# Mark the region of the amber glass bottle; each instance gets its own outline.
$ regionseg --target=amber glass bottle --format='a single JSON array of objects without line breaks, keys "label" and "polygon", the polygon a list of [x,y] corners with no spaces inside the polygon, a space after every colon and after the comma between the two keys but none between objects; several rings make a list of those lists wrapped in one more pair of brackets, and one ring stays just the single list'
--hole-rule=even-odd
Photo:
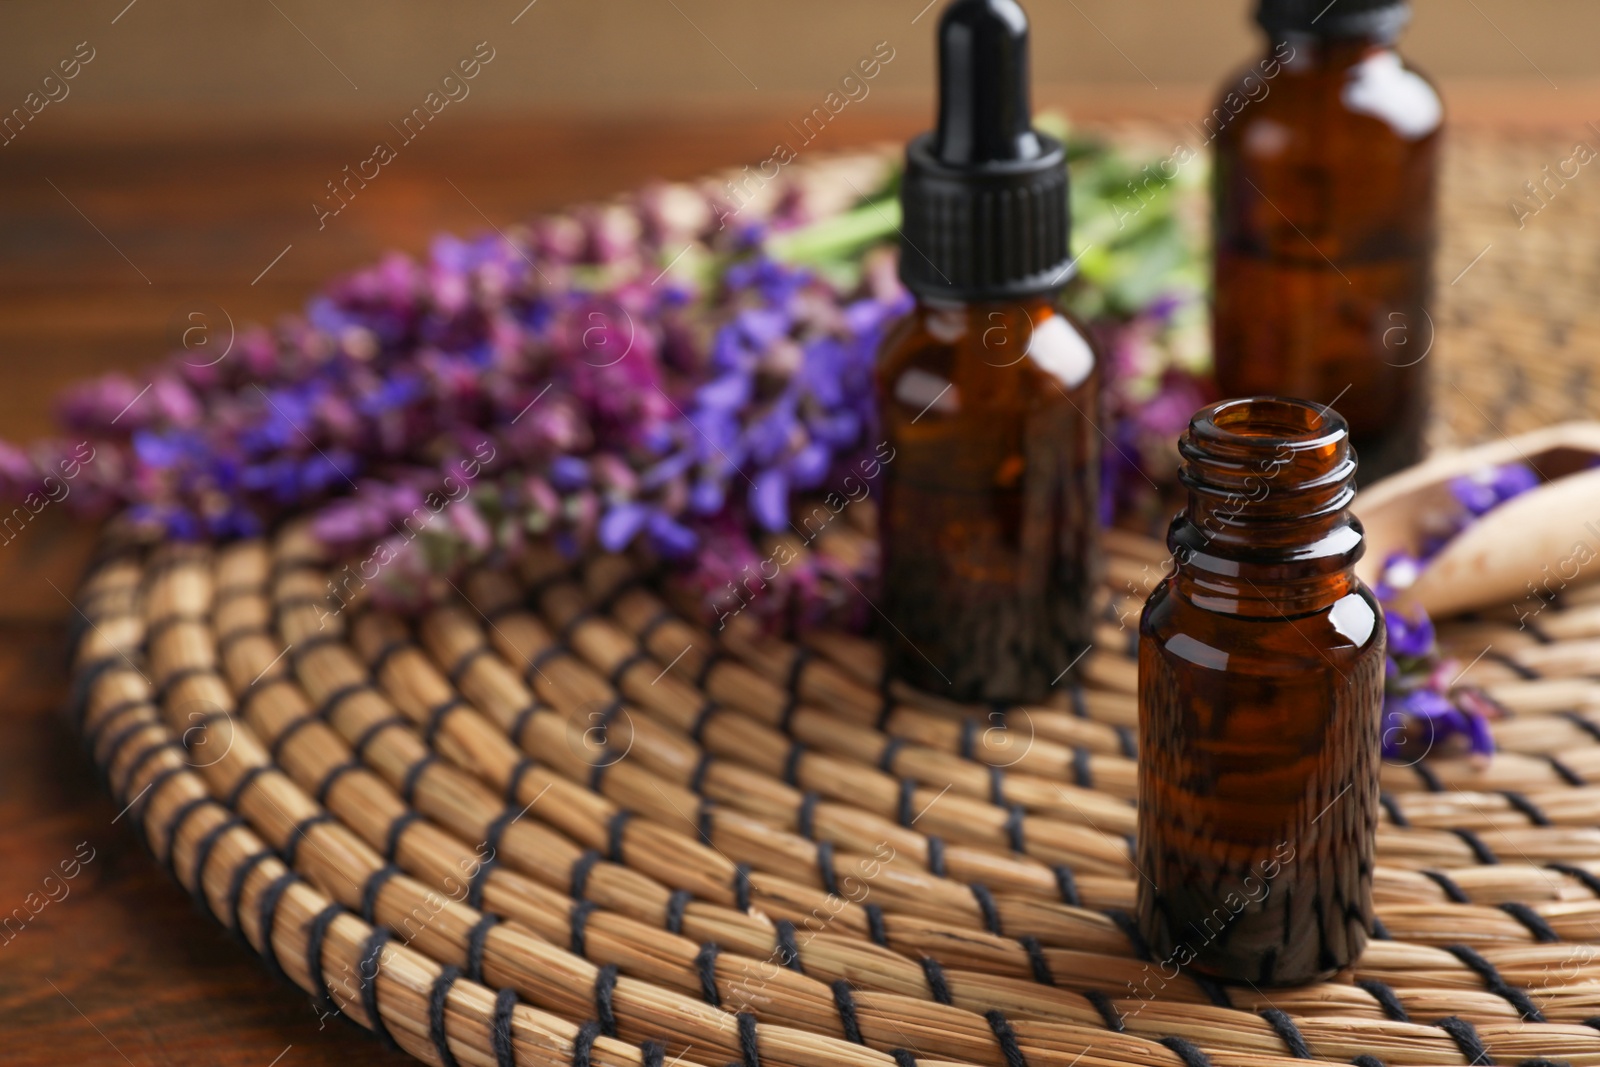
[{"label": "amber glass bottle", "polygon": [[1351,569],[1364,551],[1362,527],[1350,513],[1355,463],[1344,421],[1333,411],[1291,399],[1259,398],[1225,402],[1197,413],[1180,445],[1188,503],[1168,531],[1175,569],[1148,600],[1141,619],[1139,665],[1140,747],[1138,918],[1157,959],[1167,966],[1189,966],[1224,980],[1287,986],[1322,978],[1352,963],[1364,948],[1371,919],[1385,641],[1381,609]]},{"label": "amber glass bottle", "polygon": [[1432,84],[1402,61],[1393,44],[1407,17],[1408,5],[1390,0],[1261,0],[1258,17],[1269,36],[1269,56],[1228,85],[1205,127],[1215,139],[1214,207],[1215,271],[1214,345],[1218,385],[1224,395],[1281,394],[1334,404],[1345,414],[1368,484],[1421,458],[1428,405],[1428,360],[1435,327],[1429,313],[1442,109]]},{"label": "amber glass bottle", "polygon": [[909,145],[902,193],[904,216],[900,275],[919,302],[886,338],[877,375],[879,409],[893,456],[884,466],[880,513],[888,667],[892,676],[935,694],[965,701],[1041,702],[1090,645],[1090,596],[1097,578],[1099,449],[1097,356],[1081,328],[1054,304],[1069,275],[1066,155],[1060,143],[1032,129],[1028,102],[1026,17],[1014,0],[955,0],[946,10],[939,29],[941,98],[938,128]]}]

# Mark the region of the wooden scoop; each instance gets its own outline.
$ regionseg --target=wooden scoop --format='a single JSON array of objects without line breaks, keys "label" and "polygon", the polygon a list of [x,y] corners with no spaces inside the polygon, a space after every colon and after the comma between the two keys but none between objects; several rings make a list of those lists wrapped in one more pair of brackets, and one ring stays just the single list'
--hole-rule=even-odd
[{"label": "wooden scoop", "polygon": [[1488,512],[1452,539],[1422,567],[1418,579],[1394,600],[1397,607],[1420,607],[1436,619],[1472,610],[1523,605],[1532,612],[1559,593],[1600,578],[1600,445],[1600,422],[1573,422],[1548,427],[1467,450],[1442,453],[1361,491],[1352,507],[1366,529],[1367,551],[1357,572],[1369,585],[1376,583],[1390,554],[1401,551],[1417,556],[1427,536],[1461,508],[1450,492],[1451,480],[1508,464],[1524,463],[1544,482]]}]

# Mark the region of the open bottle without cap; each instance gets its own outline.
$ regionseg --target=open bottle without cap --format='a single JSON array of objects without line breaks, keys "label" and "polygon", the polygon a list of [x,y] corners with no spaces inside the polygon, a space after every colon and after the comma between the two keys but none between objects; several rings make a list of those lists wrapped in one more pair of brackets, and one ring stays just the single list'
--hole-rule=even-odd
[{"label": "open bottle without cap", "polygon": [[1356,464],[1344,420],[1331,410],[1292,399],[1257,398],[1223,402],[1197,414],[1179,445],[1189,504],[1170,525],[1173,571],[1149,598],[1140,621],[1138,921],[1156,959],[1232,981],[1284,986],[1323,978],[1353,963],[1366,944],[1371,921],[1385,643],[1382,609],[1352,570],[1364,551],[1361,523],[1349,512]]},{"label": "open bottle without cap", "polygon": [[884,469],[880,515],[888,669],[892,677],[941,696],[967,701],[1015,703],[1044,701],[1090,646],[1091,596],[1098,578],[1099,498],[1099,359],[1081,327],[1055,304],[1071,273],[1065,153],[1061,143],[1031,128],[1026,17],[1014,0],[957,0],[946,8],[939,27],[940,101],[938,128],[910,143],[902,191],[904,219],[900,274],[918,304],[886,337],[876,378],[884,430],[896,457]]}]

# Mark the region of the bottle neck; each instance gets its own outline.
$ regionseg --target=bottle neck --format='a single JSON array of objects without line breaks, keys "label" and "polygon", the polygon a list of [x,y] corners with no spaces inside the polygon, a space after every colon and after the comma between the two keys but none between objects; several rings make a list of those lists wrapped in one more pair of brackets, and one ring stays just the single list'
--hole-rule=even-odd
[{"label": "bottle neck", "polygon": [[1359,587],[1352,568],[1364,552],[1362,527],[1349,511],[1356,462],[1343,421],[1337,414],[1299,401],[1257,398],[1223,403],[1198,414],[1180,444],[1181,478],[1188,489],[1188,506],[1172,522],[1167,541],[1176,561],[1175,580],[1178,591],[1197,606],[1222,613],[1256,617],[1292,617],[1323,610]]},{"label": "bottle neck", "polygon": [[1377,54],[1395,50],[1398,33],[1332,37],[1288,31],[1269,33],[1269,58],[1289,57],[1283,67],[1292,76],[1350,69]]}]

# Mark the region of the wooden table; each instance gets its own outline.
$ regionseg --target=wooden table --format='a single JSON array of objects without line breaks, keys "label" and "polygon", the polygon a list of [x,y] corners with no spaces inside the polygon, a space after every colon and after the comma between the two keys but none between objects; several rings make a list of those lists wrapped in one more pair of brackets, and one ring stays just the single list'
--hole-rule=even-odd
[{"label": "wooden table", "polygon": [[[368,263],[387,247],[421,251],[436,231],[478,231],[573,202],[625,190],[654,175],[680,179],[769,154],[787,110],[754,117],[443,123],[425,133],[320,231],[311,205],[327,183],[388,135],[382,122],[250,132],[55,127],[5,150],[0,175],[0,435],[19,442],[50,431],[49,397],[72,379],[158,359],[196,311],[218,331],[296,308],[326,277]],[[92,534],[51,510],[0,556],[0,909],[29,917],[26,926],[0,934],[0,1062],[17,1065],[203,1063],[259,1067],[401,1061],[347,1023],[320,1024],[302,991],[274,984],[252,954],[202,917],[144,850],[105,792],[58,711],[64,700],[63,625]],[[1562,93],[1558,112],[1537,87],[1524,95],[1482,91],[1475,113],[1490,120],[1561,127],[1600,112],[1600,93]],[[828,131],[826,149],[902,138],[927,122],[924,113],[905,109],[862,112]],[[33,914],[49,876],[81,846],[94,853],[62,898]],[[1160,105],[1169,117],[1190,113],[1199,95],[1174,93]],[[1109,97],[1077,112],[1114,111],[1126,104]]]}]

